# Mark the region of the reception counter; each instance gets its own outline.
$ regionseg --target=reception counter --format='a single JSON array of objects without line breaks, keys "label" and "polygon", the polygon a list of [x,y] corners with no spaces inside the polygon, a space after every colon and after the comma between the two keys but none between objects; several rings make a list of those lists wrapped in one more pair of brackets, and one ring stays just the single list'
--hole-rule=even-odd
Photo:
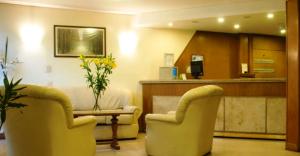
[{"label": "reception counter", "polygon": [[222,87],[224,90],[224,96],[221,101],[215,128],[215,135],[219,136],[240,137],[255,138],[285,139],[286,115],[286,79],[282,78],[242,78],[240,79],[194,80],[154,80],[140,81],[143,93],[143,113],[139,121],[140,127],[140,131],[145,131],[146,126],[144,118],[147,113],[166,113],[167,111],[176,110],[177,104],[181,96],[190,89],[200,86],[213,84]]}]

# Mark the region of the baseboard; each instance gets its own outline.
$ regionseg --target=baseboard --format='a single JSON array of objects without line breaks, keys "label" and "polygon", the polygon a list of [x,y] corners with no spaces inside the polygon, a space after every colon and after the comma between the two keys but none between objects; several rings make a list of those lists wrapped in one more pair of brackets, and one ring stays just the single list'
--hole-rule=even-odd
[{"label": "baseboard", "polygon": [[291,143],[286,142],[286,150],[294,151],[298,152],[299,150],[299,145]]},{"label": "baseboard", "polygon": [[4,133],[0,133],[0,139],[5,139],[5,137]]},{"label": "baseboard", "polygon": [[230,132],[214,132],[214,137],[223,137],[236,138],[240,138],[257,139],[265,139],[280,140],[284,140],[286,139],[286,135],[282,134],[268,134],[252,133],[246,133]]}]

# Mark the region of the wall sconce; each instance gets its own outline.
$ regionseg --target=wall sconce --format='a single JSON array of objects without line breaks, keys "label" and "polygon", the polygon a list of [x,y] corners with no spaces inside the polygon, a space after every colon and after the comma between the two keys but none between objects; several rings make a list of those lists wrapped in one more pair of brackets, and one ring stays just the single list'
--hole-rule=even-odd
[{"label": "wall sconce", "polygon": [[135,52],[137,44],[137,36],[135,32],[123,32],[119,34],[119,43],[120,49],[122,54],[128,55],[132,55]]},{"label": "wall sconce", "polygon": [[40,46],[41,42],[43,38],[44,32],[41,26],[36,25],[32,24],[23,24],[20,29],[20,33],[21,39],[25,47],[31,49],[31,50],[35,49]]}]

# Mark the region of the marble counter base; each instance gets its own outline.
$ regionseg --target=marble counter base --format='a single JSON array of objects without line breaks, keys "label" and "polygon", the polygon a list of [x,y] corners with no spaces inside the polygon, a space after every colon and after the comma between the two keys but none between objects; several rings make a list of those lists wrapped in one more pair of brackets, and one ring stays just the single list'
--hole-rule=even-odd
[{"label": "marble counter base", "polygon": [[[222,132],[250,133],[261,134],[265,134],[284,135],[286,127],[286,98],[278,97],[241,97],[227,96],[222,98],[220,104],[216,120],[215,131]],[[181,96],[153,96],[153,109],[154,113],[166,113],[169,111],[175,111]]]},{"label": "marble counter base", "polygon": [[236,132],[246,132],[265,133],[266,131],[266,98],[260,97],[225,97],[225,131]]}]

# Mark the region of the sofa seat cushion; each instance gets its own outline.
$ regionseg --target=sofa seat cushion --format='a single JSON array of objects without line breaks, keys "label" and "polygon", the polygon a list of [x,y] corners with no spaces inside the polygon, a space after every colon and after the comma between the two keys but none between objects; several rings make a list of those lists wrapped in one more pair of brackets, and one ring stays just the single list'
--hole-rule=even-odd
[{"label": "sofa seat cushion", "polygon": [[[131,113],[130,115],[126,114],[127,115],[120,115],[118,118],[118,124],[133,124],[133,116]],[[111,116],[107,116],[106,118],[106,122],[107,124],[111,124],[111,121],[112,117]]]},{"label": "sofa seat cushion", "polygon": [[108,88],[101,97],[99,101],[100,107],[103,110],[113,110],[122,108],[125,106],[130,104],[131,102],[131,96],[129,91],[125,89],[113,88]]}]

